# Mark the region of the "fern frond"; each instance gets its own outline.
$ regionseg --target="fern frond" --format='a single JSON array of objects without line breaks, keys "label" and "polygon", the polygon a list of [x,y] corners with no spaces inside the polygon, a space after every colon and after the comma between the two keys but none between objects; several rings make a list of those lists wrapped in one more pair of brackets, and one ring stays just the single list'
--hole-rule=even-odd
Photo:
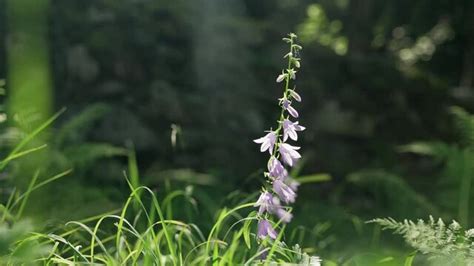
[{"label": "fern frond", "polygon": [[474,147],[474,115],[472,115],[467,112],[462,108],[457,106],[453,106],[450,110],[452,115],[454,116],[454,123],[459,134],[461,139],[461,143],[466,146],[470,147]]},{"label": "fern frond", "polygon": [[474,262],[474,229],[464,231],[459,223],[453,220],[450,224],[446,224],[442,219],[434,219],[431,215],[429,220],[425,221],[421,219],[414,221],[405,219],[402,223],[390,218],[378,218],[367,222],[370,223],[375,223],[381,226],[385,230],[391,230],[396,234],[402,235],[406,243],[421,253],[434,257],[459,258],[466,262]]}]

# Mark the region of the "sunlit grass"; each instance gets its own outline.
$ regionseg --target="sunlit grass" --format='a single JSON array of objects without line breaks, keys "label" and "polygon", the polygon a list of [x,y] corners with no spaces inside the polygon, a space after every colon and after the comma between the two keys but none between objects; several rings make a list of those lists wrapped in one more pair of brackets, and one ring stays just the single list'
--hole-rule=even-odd
[{"label": "sunlit grass", "polygon": [[[187,204],[194,206],[192,198],[187,196],[187,191],[175,190],[163,195],[163,202],[151,188],[140,185],[138,169],[134,153],[129,151],[129,171],[124,176],[131,193],[121,209],[95,216],[84,220],[68,222],[65,226],[45,233],[34,232],[31,224],[21,218],[31,193],[56,180],[69,174],[73,170],[68,170],[39,181],[40,172],[36,171],[25,192],[15,191],[11,193],[5,205],[1,205],[0,235],[5,243],[0,242],[0,262],[5,265],[15,265],[19,263],[35,263],[45,265],[219,265],[226,265],[279,262],[300,262],[303,256],[302,252],[288,247],[282,240],[285,231],[283,227],[278,237],[274,242],[269,239],[258,240],[255,234],[255,226],[254,197],[249,197],[241,204],[230,209],[224,208],[218,211],[211,230],[206,234],[195,224],[173,218],[173,210],[183,208],[181,201],[172,201],[176,198],[182,196]],[[4,169],[12,160],[29,155],[45,147],[45,145],[23,150],[31,141],[54,121],[63,111],[63,109],[25,137],[0,164],[0,169]],[[261,242],[270,243],[265,249],[260,248]],[[267,254],[266,259],[262,262],[263,254]]]}]

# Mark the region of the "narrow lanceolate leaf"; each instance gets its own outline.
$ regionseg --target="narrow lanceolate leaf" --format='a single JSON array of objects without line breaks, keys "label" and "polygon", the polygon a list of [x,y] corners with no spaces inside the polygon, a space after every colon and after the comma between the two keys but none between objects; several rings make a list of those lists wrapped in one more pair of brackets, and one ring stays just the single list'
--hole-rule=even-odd
[{"label": "narrow lanceolate leaf", "polygon": [[245,243],[249,250],[250,249],[251,249],[250,232],[250,226],[253,221],[254,220],[249,219],[245,221],[243,228],[243,235]]},{"label": "narrow lanceolate leaf", "polygon": [[[8,158],[16,157],[14,156],[17,154],[29,143],[38,135],[53,123],[53,122],[67,109],[63,108],[50,118],[30,133],[18,143],[13,150],[7,157]],[[4,160],[4,161],[0,163],[0,171],[4,169],[8,163],[10,161],[8,160]]]},{"label": "narrow lanceolate leaf", "polygon": [[412,266],[413,264],[414,259],[416,255],[416,252],[413,252],[409,254],[405,260],[404,265],[405,266]]},{"label": "narrow lanceolate leaf", "polygon": [[328,174],[323,173],[319,174],[316,174],[301,176],[297,178],[294,179],[301,184],[310,183],[314,183],[330,181],[331,180],[331,176]]}]

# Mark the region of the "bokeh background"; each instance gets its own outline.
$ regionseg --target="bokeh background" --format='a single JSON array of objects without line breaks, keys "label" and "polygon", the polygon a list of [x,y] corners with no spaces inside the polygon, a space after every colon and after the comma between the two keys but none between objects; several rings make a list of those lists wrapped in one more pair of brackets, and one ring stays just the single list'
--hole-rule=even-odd
[{"label": "bokeh background", "polygon": [[163,194],[171,187],[194,190],[200,211],[190,217],[204,227],[210,226],[214,209],[237,202],[235,198],[252,197],[259,189],[266,160],[252,141],[275,123],[278,113],[277,99],[283,90],[274,80],[286,63],[282,57],[287,49],[281,38],[290,32],[296,33],[302,46],[302,68],[297,77],[297,88],[303,98],[300,105],[301,123],[307,128],[301,136],[303,158],[295,175],[321,181],[303,184],[295,206],[293,228],[300,228],[301,242],[322,252],[348,252],[359,247],[377,247],[380,241],[400,245],[379,229],[364,222],[376,217],[425,218],[429,215],[458,220],[465,226],[473,225],[470,186],[474,171],[471,147],[474,131],[466,127],[474,98],[474,2],[469,0],[357,0],[258,0],[0,0],[0,78],[5,78],[0,117],[2,156],[27,132],[62,108],[68,108],[39,140],[49,145],[36,156],[19,161],[2,174],[0,196],[6,200],[13,187],[25,187],[32,175],[39,167],[43,176],[73,167],[72,174],[37,192],[27,211],[33,219],[61,222],[86,217],[119,207],[128,194],[124,174],[131,149],[135,151],[142,183]]}]

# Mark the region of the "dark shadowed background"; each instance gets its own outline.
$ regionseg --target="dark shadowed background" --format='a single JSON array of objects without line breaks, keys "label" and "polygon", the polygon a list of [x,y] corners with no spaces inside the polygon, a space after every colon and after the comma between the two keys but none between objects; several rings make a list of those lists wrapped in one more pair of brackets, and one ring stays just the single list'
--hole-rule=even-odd
[{"label": "dark shadowed background", "polygon": [[[399,218],[426,218],[429,214],[462,221],[463,226],[473,225],[473,207],[468,204],[473,195],[462,190],[474,174],[470,144],[463,141],[457,129],[456,118],[474,110],[474,2],[467,0],[357,0],[258,0],[50,0],[0,0],[0,77],[5,79],[6,97],[2,98],[0,113],[0,146],[2,156],[26,132],[64,106],[66,110],[42,138],[49,145],[39,158],[24,160],[10,167],[1,178],[0,197],[7,198],[11,186],[25,186],[39,162],[43,174],[74,168],[74,172],[42,192],[37,192],[28,212],[32,217],[45,217],[54,221],[74,219],[117,208],[128,195],[123,172],[127,167],[126,153],[135,150],[142,184],[152,187],[160,194],[168,186],[194,188],[203,205],[225,205],[231,192],[247,196],[259,190],[266,158],[252,141],[276,122],[278,111],[277,99],[283,90],[274,80],[285,65],[286,45],[280,40],[289,32],[296,33],[302,46],[302,67],[295,82],[303,100],[299,107],[302,124],[308,128],[300,135],[303,158],[296,175],[309,177],[323,173],[330,175],[330,181],[304,184],[295,206],[295,219],[291,226],[306,226],[313,236],[304,240],[322,249],[341,248],[360,242],[377,245],[379,229],[363,224],[366,220],[383,216]],[[196,215],[212,217],[211,213]]]}]

